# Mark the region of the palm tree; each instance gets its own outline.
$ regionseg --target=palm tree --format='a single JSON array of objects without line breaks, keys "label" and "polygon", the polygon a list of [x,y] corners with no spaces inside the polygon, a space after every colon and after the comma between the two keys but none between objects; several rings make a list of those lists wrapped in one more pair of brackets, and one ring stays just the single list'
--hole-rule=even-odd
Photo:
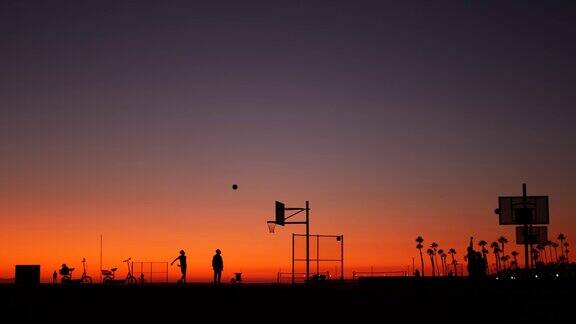
[{"label": "palm tree", "polygon": [[429,256],[431,260],[432,270],[432,274],[434,278],[435,275],[435,263],[434,259],[435,255],[435,251],[431,248],[429,248],[428,250],[427,248],[427,253]]},{"label": "palm tree", "polygon": [[500,258],[499,256],[500,250],[498,242],[494,241],[495,242],[492,242],[490,246],[493,250],[494,256],[495,258],[496,274],[498,274],[500,269]]},{"label": "palm tree", "polygon": [[541,254],[542,250],[544,253],[544,258],[543,260],[544,264],[547,263],[547,255],[544,244],[537,244],[536,249],[538,249]]},{"label": "palm tree", "polygon": [[501,235],[498,239],[498,241],[501,245],[501,253],[504,254],[504,247],[507,242],[508,244],[508,241],[506,237],[502,236]]},{"label": "palm tree", "polygon": [[505,255],[500,258],[503,263],[503,269],[505,272],[508,268],[508,263],[507,265],[509,258],[509,256],[507,255]]},{"label": "palm tree", "polygon": [[551,246],[554,248],[554,252],[556,264],[557,263],[559,262],[557,251],[557,249],[560,245],[556,242],[552,242]]},{"label": "palm tree", "polygon": [[416,247],[419,251],[421,262],[421,273],[423,277],[424,275],[424,261],[422,251],[424,239],[423,240],[422,236],[418,236],[416,239],[417,244]]},{"label": "palm tree", "polygon": [[[564,246],[564,241],[566,240],[566,236],[562,233],[560,233],[557,238],[560,242],[560,245],[561,247]],[[562,255],[564,256],[563,249],[561,248]]]},{"label": "palm tree", "polygon": [[548,239],[545,243],[545,246],[547,246],[549,250],[549,254],[550,258],[548,259],[550,259],[549,263],[552,263],[552,244],[553,242],[549,240]]},{"label": "palm tree", "polygon": [[450,248],[448,253],[451,255],[453,268],[454,268],[454,276],[457,276],[456,261],[454,255],[456,254],[456,250],[454,248]]},{"label": "palm tree", "polygon": [[564,245],[565,250],[564,251],[565,256],[565,260],[568,264],[569,262],[569,252],[568,248],[569,244],[568,242],[564,242],[563,247]]},{"label": "palm tree", "polygon": [[438,246],[439,245],[435,242],[432,242],[430,247],[432,248],[434,252],[434,256],[436,268],[436,273],[439,273],[439,271],[436,255],[437,250]]},{"label": "palm tree", "polygon": [[481,251],[484,259],[487,261],[486,258],[487,260],[488,249],[486,249],[487,242],[484,240],[480,240],[478,243],[478,244],[481,248]]},{"label": "palm tree", "polygon": [[535,248],[531,248],[531,254],[533,262],[534,263],[538,263],[539,257],[539,253],[537,249]]},{"label": "palm tree", "polygon": [[446,276],[447,269],[446,265],[446,261],[447,255],[442,248],[437,251],[441,258],[442,270],[442,276]]},{"label": "palm tree", "polygon": [[516,267],[517,269],[518,265],[517,256],[520,254],[516,251],[512,251],[511,254],[513,258],[512,265],[513,263]]}]

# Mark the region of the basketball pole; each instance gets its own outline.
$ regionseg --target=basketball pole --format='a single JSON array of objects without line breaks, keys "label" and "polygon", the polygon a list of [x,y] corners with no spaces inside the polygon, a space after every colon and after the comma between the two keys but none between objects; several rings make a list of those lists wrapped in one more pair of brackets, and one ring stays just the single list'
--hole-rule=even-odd
[{"label": "basketball pole", "polygon": [[292,271],[291,280],[293,286],[295,283],[295,235],[296,234],[292,233]]},{"label": "basketball pole", "polygon": [[526,185],[524,182],[522,186],[523,194],[523,207],[524,221],[525,251],[525,268],[527,272],[530,268],[529,249],[528,241],[529,235],[528,219],[526,211],[527,211],[527,190]]},{"label": "basketball pole", "polygon": [[102,234],[100,234],[100,277],[100,282],[102,282],[102,253],[103,241]]},{"label": "basketball pole", "polygon": [[340,236],[341,240],[341,273],[341,277],[340,275],[342,282],[344,279],[344,235],[342,235]]},{"label": "basketball pole", "polygon": [[306,282],[309,283],[309,275],[310,259],[310,255],[309,232],[309,212],[310,210],[309,205],[309,201],[306,201],[305,210],[306,208],[306,219],[305,223],[306,227]]}]

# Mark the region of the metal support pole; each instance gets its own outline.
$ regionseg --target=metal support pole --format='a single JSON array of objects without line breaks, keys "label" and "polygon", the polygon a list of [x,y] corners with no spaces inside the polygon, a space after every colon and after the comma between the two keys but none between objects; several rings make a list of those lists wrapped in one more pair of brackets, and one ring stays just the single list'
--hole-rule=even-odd
[{"label": "metal support pole", "polygon": [[306,223],[306,273],[306,283],[309,283],[309,278],[310,280],[309,274],[310,274],[309,270],[310,264],[310,257],[309,234],[309,212],[310,210],[309,205],[309,201],[306,201]]},{"label": "metal support pole", "polygon": [[[529,233],[528,220],[524,218],[524,222],[525,250],[525,268],[526,270],[530,269],[529,245],[528,243],[529,239]],[[523,217],[527,218],[527,192],[526,185],[525,182],[522,186],[523,190]]]},{"label": "metal support pole", "polygon": [[341,276],[340,274],[341,280],[344,280],[344,235],[341,235]]},{"label": "metal support pole", "polygon": [[102,249],[103,245],[102,234],[100,236],[100,274],[99,276],[101,284],[102,282]]},{"label": "metal support pole", "polygon": [[[295,235],[296,234],[292,233],[292,273],[291,280],[293,286],[295,283]],[[280,281],[280,279],[277,280]]]},{"label": "metal support pole", "polygon": [[320,256],[319,251],[320,246],[319,242],[320,236],[318,235],[316,235],[317,250],[316,253],[316,275],[319,275],[320,271],[319,273]]}]

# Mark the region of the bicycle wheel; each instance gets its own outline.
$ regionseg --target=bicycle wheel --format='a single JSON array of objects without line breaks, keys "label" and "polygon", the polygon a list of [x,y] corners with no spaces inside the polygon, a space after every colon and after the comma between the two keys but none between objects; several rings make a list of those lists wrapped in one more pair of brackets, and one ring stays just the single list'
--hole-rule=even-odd
[{"label": "bicycle wheel", "polygon": [[89,276],[84,276],[82,277],[80,282],[83,284],[91,284],[92,282],[92,278]]},{"label": "bicycle wheel", "polygon": [[133,276],[131,276],[126,279],[126,284],[131,285],[136,284],[137,282],[136,278]]}]

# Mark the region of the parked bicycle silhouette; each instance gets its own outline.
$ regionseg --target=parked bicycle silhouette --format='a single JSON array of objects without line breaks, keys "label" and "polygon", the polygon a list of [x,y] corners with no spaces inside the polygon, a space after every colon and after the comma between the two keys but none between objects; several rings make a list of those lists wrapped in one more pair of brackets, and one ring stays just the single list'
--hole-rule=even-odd
[{"label": "parked bicycle silhouette", "polygon": [[123,261],[127,263],[128,271],[127,278],[126,276],[125,283],[128,284],[135,284],[137,283],[137,279],[136,278],[133,274],[133,262],[131,262],[131,258],[129,258]]},{"label": "parked bicycle silhouette", "polygon": [[117,268],[112,268],[109,270],[105,269],[101,270],[101,272],[103,276],[102,280],[103,284],[112,283],[116,281],[115,278],[115,272],[119,269]]},{"label": "parked bicycle silhouette", "polygon": [[76,268],[70,268],[63,264],[61,269],[59,271],[60,275],[62,276],[61,281],[62,284],[70,283],[91,284],[92,282],[92,278],[86,274],[86,260],[84,257],[82,261],[83,267],[83,273],[80,279],[72,279],[72,274],[75,269]]},{"label": "parked bicycle silhouette", "polygon": [[137,278],[133,274],[133,263],[130,258],[123,261],[127,264],[128,273],[125,279],[121,279],[119,280],[115,279],[115,273],[119,268],[112,268],[109,270],[105,269],[101,271],[103,276],[103,284],[122,283],[129,284],[127,285],[135,284],[138,282]]}]

